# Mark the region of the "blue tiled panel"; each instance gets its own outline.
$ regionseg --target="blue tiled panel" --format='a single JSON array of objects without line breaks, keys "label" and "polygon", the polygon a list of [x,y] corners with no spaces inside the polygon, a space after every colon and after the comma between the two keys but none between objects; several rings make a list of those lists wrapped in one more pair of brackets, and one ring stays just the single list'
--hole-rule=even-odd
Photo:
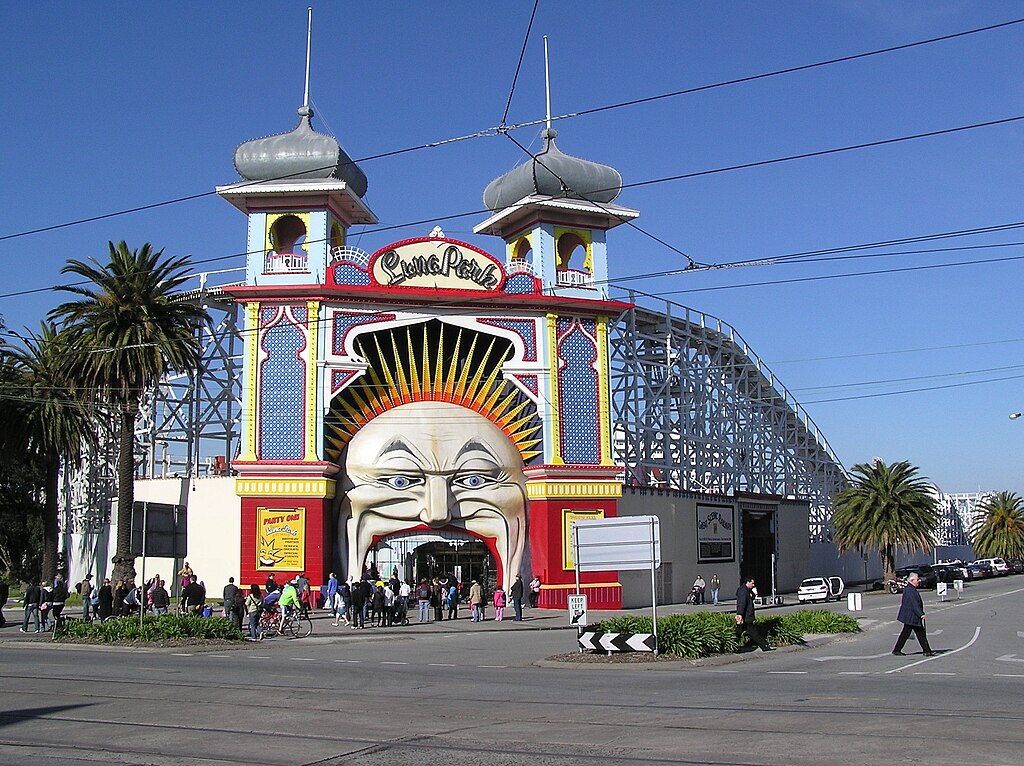
[{"label": "blue tiled panel", "polygon": [[[260,458],[266,460],[300,460],[304,457],[305,363],[298,355],[306,348],[306,337],[304,328],[291,322],[286,315],[283,320],[264,331],[260,346],[268,356],[261,365],[260,418]],[[292,313],[301,321],[299,314],[306,315],[306,309],[295,308]]]},{"label": "blue tiled panel", "polygon": [[492,326],[512,331],[522,338],[524,346],[524,355],[522,361],[536,361],[537,357],[535,330],[535,323],[529,320],[495,319],[486,318],[478,320],[480,324]]},{"label": "blue tiled panel", "polygon": [[562,456],[566,463],[585,464],[598,464],[600,460],[598,417],[598,375],[594,367],[597,357],[596,342],[584,330],[584,326],[592,326],[592,323],[572,323],[567,320],[558,320],[558,331],[560,339],[558,349],[560,362],[558,374]]},{"label": "blue tiled panel", "polygon": [[334,280],[336,284],[343,285],[366,286],[370,284],[370,279],[367,271],[353,264],[347,263],[339,263],[334,266]]}]

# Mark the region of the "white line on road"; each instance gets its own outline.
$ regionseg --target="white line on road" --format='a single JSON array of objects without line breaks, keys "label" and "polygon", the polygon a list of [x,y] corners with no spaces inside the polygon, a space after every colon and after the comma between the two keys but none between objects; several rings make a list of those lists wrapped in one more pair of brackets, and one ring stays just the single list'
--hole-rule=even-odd
[{"label": "white line on road", "polygon": [[892,652],[883,652],[885,653],[871,655],[849,656],[838,655],[812,658],[819,662],[838,660],[860,660],[877,659],[889,656]]},{"label": "white line on road", "polygon": [[315,658],[293,657],[292,658],[288,658],[294,661],[306,661],[313,662],[317,660]]},{"label": "white line on road", "polygon": [[902,671],[930,661],[955,654],[968,648],[976,642],[980,634],[981,626],[977,626],[973,637],[968,643],[961,647],[932,657],[928,657],[905,666],[887,671],[886,674],[889,674]]},{"label": "white line on road", "polygon": [[456,667],[456,665],[455,664],[445,663],[428,663],[428,666],[439,667]]},{"label": "white line on road", "polygon": [[800,675],[807,674],[809,671],[768,671],[769,674],[787,674]]},{"label": "white line on road", "polygon": [[869,675],[873,671],[842,671],[837,674],[842,675]]},{"label": "white line on road", "polygon": [[1024,658],[1017,658],[1015,654],[1005,654],[995,659],[998,661],[1002,661],[1024,663]]},{"label": "white line on road", "polygon": [[204,655],[204,656],[212,658],[229,658],[230,656],[231,655],[221,654],[208,654]]},{"label": "white line on road", "polygon": [[485,669],[503,669],[509,667],[506,665],[479,665],[478,668]]},{"label": "white line on road", "polygon": [[193,656],[193,654],[189,653],[172,653],[172,656],[189,657]]},{"label": "white line on road", "polygon": [[332,661],[338,663],[358,663],[362,662],[360,660],[342,659],[336,659]]},{"label": "white line on road", "polygon": [[1024,674],[994,674],[994,677],[1009,678],[1024,678]]},{"label": "white line on road", "polygon": [[267,659],[271,659],[271,656],[261,655],[248,655],[249,658],[254,659],[261,659],[259,660]]},{"label": "white line on road", "polygon": [[408,662],[400,661],[381,661],[380,664],[397,665],[408,665],[409,663]]}]

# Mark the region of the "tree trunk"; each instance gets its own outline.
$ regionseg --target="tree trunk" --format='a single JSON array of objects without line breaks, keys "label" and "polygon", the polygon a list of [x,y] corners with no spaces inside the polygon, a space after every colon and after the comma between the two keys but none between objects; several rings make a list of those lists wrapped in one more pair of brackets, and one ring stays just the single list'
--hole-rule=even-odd
[{"label": "tree trunk", "polygon": [[41,565],[41,578],[48,582],[52,582],[57,572],[59,553],[59,516],[58,499],[59,477],[59,461],[54,457],[48,456],[43,459],[44,473],[43,546]]},{"label": "tree trunk", "polygon": [[893,546],[890,545],[880,546],[879,552],[883,569],[883,577],[885,581],[892,580],[895,576],[895,551]]},{"label": "tree trunk", "polygon": [[118,504],[115,553],[112,559],[114,566],[112,573],[112,580],[133,581],[136,575],[134,564],[135,558],[131,551],[132,514],[134,502],[134,427],[137,411],[136,407],[124,404],[119,414],[119,447],[117,477],[118,491]]}]

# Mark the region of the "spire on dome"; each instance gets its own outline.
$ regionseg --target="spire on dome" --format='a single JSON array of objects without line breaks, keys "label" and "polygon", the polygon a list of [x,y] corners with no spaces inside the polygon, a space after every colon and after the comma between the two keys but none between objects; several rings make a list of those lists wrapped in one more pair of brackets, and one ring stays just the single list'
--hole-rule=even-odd
[{"label": "spire on dome", "polygon": [[367,179],[363,172],[334,138],[314,131],[311,125],[313,111],[309,106],[309,94],[311,23],[312,8],[308,12],[306,61],[303,104],[298,110],[299,122],[292,131],[252,140],[241,144],[234,153],[234,165],[241,176],[248,181],[296,181],[334,179],[345,182],[357,196],[363,197],[367,190]]}]

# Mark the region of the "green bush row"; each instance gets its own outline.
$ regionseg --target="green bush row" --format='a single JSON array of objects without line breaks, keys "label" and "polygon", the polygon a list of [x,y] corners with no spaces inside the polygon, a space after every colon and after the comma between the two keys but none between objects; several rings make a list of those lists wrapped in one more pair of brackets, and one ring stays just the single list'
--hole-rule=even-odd
[{"label": "green bush row", "polygon": [[229,620],[222,618],[205,618],[189,615],[163,615],[158,617],[146,616],[141,623],[138,617],[126,617],[100,622],[89,623],[73,619],[64,620],[55,639],[90,639],[104,642],[127,641],[138,641],[153,642],[165,640],[194,638],[207,639],[244,640],[244,636]]},{"label": "green bush row", "polygon": [[[733,613],[703,612],[668,616],[658,620],[658,640],[660,653],[693,659],[714,655],[734,652],[748,642],[746,634],[738,632]],[[853,617],[824,610],[803,610],[786,615],[758,617],[755,624],[769,643],[775,645],[788,645],[802,643],[804,635],[815,633],[859,632],[859,625]],[[626,616],[603,621],[595,628],[602,632],[631,633],[652,633],[652,621],[650,617]]]}]

